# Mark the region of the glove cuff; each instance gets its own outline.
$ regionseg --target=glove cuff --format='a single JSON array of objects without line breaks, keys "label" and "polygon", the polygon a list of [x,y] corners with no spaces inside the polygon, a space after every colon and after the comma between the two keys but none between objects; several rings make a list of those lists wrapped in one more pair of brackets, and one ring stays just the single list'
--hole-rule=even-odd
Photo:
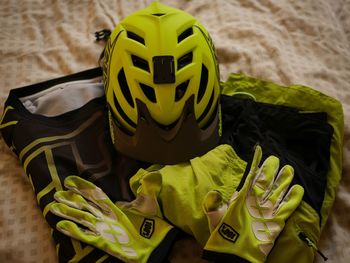
[{"label": "glove cuff", "polygon": [[166,235],[162,241],[152,252],[148,259],[147,263],[153,263],[166,262],[166,260],[173,245],[176,241],[178,239],[179,235],[181,232],[180,230],[176,228],[172,228]]}]

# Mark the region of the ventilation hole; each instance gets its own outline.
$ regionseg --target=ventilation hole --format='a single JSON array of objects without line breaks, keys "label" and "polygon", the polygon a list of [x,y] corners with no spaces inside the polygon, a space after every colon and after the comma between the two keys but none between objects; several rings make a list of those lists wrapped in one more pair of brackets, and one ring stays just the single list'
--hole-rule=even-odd
[{"label": "ventilation hole", "polygon": [[216,117],[218,113],[218,105],[219,103],[217,102],[214,108],[213,112],[210,117],[208,121],[205,124],[205,125],[200,128],[204,130],[206,129],[212,124]]},{"label": "ventilation hole", "polygon": [[158,17],[165,15],[165,13],[155,13],[151,15],[155,16],[159,16]]},{"label": "ventilation hole", "polygon": [[[129,118],[120,105],[115,95],[114,96],[114,103],[116,107],[116,109],[119,114],[124,121],[128,123],[131,127],[136,128],[136,124]],[[117,117],[113,111],[112,109],[111,112],[113,116],[114,121],[118,127],[123,128],[123,125],[120,124]],[[126,131],[124,128],[123,131]]]},{"label": "ventilation hole", "polygon": [[214,98],[214,89],[213,89],[210,99],[205,109],[201,115],[198,119],[197,121],[200,123],[206,116],[207,115],[209,111],[212,106]]},{"label": "ventilation hole", "polygon": [[178,43],[179,43],[185,39],[193,34],[193,30],[192,27],[187,29],[178,36]]},{"label": "ventilation hole", "polygon": [[150,72],[149,67],[149,65],[147,61],[137,56],[133,55],[131,55],[132,61],[134,66],[144,70],[148,72]]},{"label": "ventilation hole", "polygon": [[120,123],[115,114],[112,110],[111,113],[113,116],[112,115],[112,120],[117,127],[125,133],[131,136],[134,134],[125,128],[127,127],[125,127]]},{"label": "ventilation hole", "polygon": [[189,84],[189,80],[186,81],[180,84],[176,87],[175,96],[175,101],[179,101],[184,95],[186,91]]},{"label": "ventilation hole", "polygon": [[201,101],[204,95],[207,88],[208,78],[208,71],[204,64],[202,64],[201,76],[199,88],[198,92],[197,101],[197,105]]},{"label": "ventilation hole", "polygon": [[147,85],[140,83],[139,84],[142,90],[145,95],[150,101],[155,103],[156,101],[156,97],[155,92],[153,88]]},{"label": "ventilation hole", "polygon": [[126,78],[123,67],[119,72],[118,75],[118,80],[120,88],[122,92],[122,93],[129,104],[130,106],[134,108],[134,102],[132,98],[128,84]]},{"label": "ventilation hole", "polygon": [[189,53],[188,53],[179,58],[177,62],[177,69],[179,70],[192,62],[193,57],[193,53],[191,52]]},{"label": "ventilation hole", "polygon": [[127,37],[136,41],[144,45],[145,45],[145,43],[144,38],[143,38],[140,36],[132,32],[128,31],[127,32]]}]

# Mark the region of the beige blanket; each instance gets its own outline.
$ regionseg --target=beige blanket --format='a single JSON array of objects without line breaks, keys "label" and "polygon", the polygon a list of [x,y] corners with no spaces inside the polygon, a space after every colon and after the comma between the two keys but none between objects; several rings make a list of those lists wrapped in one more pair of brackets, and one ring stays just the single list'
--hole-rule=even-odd
[{"label": "beige blanket", "polygon": [[[224,81],[230,72],[242,72],[255,77],[274,81],[281,84],[301,84],[312,87],[341,101],[345,115],[344,156],[343,175],[334,207],[322,236],[319,248],[330,258],[329,262],[350,262],[350,92],[350,0],[307,0],[303,1],[285,0],[203,0],[181,1],[169,0],[162,2],[187,11],[197,17],[209,30],[216,46],[220,63],[221,76]],[[148,5],[150,0],[131,1],[121,0],[108,1],[96,0],[69,1],[65,0],[34,0],[22,1],[2,0],[0,6],[0,105],[3,106],[10,89],[65,75],[96,66],[103,44],[94,42],[94,32],[104,28],[112,29],[119,20],[132,12]],[[19,163],[0,136],[0,262],[57,262],[54,245],[50,235],[50,229],[42,217],[30,184]],[[191,258],[198,250],[182,251],[174,253],[173,257],[179,262],[186,262],[180,258]],[[315,262],[322,262],[321,258],[317,257]]]}]

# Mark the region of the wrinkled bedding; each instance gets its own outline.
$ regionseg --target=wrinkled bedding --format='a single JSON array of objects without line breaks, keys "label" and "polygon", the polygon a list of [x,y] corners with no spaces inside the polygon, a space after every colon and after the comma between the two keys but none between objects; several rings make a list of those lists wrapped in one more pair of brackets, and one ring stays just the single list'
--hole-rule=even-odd
[{"label": "wrinkled bedding", "polygon": [[[282,85],[299,84],[309,86],[337,99],[342,103],[345,117],[343,172],[341,181],[333,208],[320,240],[319,248],[329,258],[329,262],[349,262],[350,256],[350,84],[350,0],[308,0],[304,1],[254,0],[189,0],[168,0],[162,2],[189,12],[198,18],[209,31],[217,49],[222,80],[225,80],[230,72],[239,72],[259,78],[273,81]],[[148,0],[132,1],[123,0],[105,1],[100,0],[68,1],[40,0],[20,1],[2,0],[0,7],[0,103],[1,111],[10,89],[69,74],[97,66],[98,58],[105,43],[95,41],[93,32],[106,28],[113,29],[116,23],[130,13],[146,6],[153,1]],[[0,262],[57,262],[54,245],[49,228],[42,216],[29,182],[19,162],[0,136]],[[175,245],[171,256],[174,262],[199,262],[200,248],[190,240],[185,240]],[[316,257],[316,262],[323,262],[321,257]]]}]

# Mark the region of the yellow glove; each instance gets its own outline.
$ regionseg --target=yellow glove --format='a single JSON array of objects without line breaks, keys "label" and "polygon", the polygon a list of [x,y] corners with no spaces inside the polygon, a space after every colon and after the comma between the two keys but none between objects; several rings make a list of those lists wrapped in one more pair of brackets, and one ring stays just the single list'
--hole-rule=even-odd
[{"label": "yellow glove", "polygon": [[[160,211],[156,198],[156,194],[161,186],[161,176],[157,173],[151,173],[143,179],[142,184],[147,185],[148,192],[139,191],[137,198],[133,202],[127,203],[122,203],[115,205],[102,190],[90,182],[83,179],[77,176],[70,176],[65,179],[64,184],[68,190],[55,192],[55,199],[59,202],[51,206],[51,212],[67,220],[59,221],[56,226],[59,231],[71,237],[96,247],[126,262],[157,262],[162,261],[175,237],[177,232],[175,229],[161,218]],[[158,253],[157,249],[162,249],[161,253]]]},{"label": "yellow glove", "polygon": [[289,186],[294,176],[294,171],[292,167],[288,165],[279,170],[279,159],[274,156],[269,156],[259,168],[262,156],[262,149],[257,145],[249,173],[242,188],[238,191],[234,192],[228,204],[224,203],[219,192],[213,191],[209,192],[203,202],[203,208],[207,216],[209,223],[209,227],[212,232],[205,246],[205,250],[203,256],[205,259],[214,260],[220,262],[264,262],[267,256],[272,248],[277,237],[284,227],[285,222],[298,206],[302,199],[304,191],[302,187],[298,185],[293,185],[289,190]]}]

